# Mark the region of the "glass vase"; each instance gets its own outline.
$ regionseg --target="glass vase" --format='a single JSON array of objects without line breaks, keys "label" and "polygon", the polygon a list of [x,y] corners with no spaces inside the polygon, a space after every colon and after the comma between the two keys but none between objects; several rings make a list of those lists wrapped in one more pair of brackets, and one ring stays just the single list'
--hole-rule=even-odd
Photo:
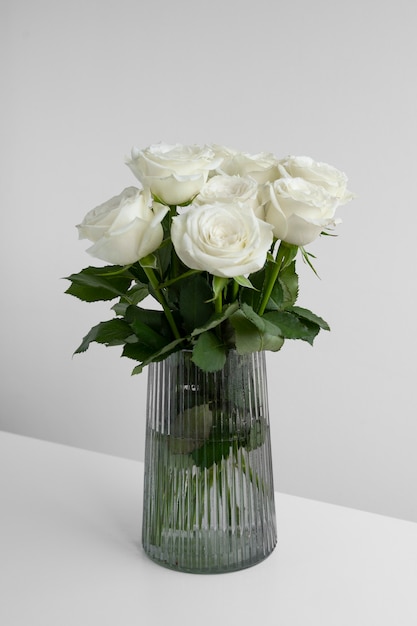
[{"label": "glass vase", "polygon": [[263,352],[242,355],[230,350],[223,370],[215,372],[204,372],[191,361],[191,351],[180,351],[149,367],[148,384],[142,543],[146,554],[158,564],[180,571],[199,573],[217,573],[238,570],[254,565],[267,557],[277,544],[265,357]]}]

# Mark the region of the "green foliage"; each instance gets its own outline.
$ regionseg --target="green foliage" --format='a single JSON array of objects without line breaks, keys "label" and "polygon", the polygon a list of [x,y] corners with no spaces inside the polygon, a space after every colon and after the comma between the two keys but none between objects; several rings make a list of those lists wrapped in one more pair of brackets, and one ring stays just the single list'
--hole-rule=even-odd
[{"label": "green foliage", "polygon": [[213,296],[213,300],[215,300],[220,297],[222,292],[224,291],[228,284],[229,280],[228,278],[223,277],[213,276],[212,285]]},{"label": "green foliage", "polygon": [[192,333],[194,329],[205,324],[210,317],[213,311],[213,306],[210,301],[212,298],[212,291],[208,282],[201,274],[195,274],[180,284],[179,295],[179,311],[182,318],[184,331],[188,334]]},{"label": "green foliage", "polygon": [[123,296],[128,290],[132,282],[133,278],[128,269],[123,268],[119,266],[109,266],[100,268],[94,267],[89,267],[83,270],[79,273],[70,275],[67,279],[73,283],[65,292],[82,300],[89,302],[104,300],[111,300],[117,297]]},{"label": "green foliage", "polygon": [[176,351],[181,350],[184,346],[184,339],[178,339],[172,341],[161,348],[161,349],[154,352],[147,351],[142,348],[142,355],[140,355],[138,350],[137,355],[125,353],[128,349],[128,344],[126,344],[122,355],[137,360],[142,362],[132,370],[132,375],[141,373],[146,366],[153,362],[157,362],[163,360]]},{"label": "green foliage", "polygon": [[274,329],[274,334],[268,332],[272,327],[272,325],[263,324],[263,318],[258,319],[262,321],[258,324],[254,318],[250,319],[241,308],[231,318],[231,323],[235,332],[235,341],[237,351],[242,354],[265,350],[277,351],[280,350],[284,342],[283,337],[278,334],[278,329]]},{"label": "green foliage", "polygon": [[149,330],[149,333],[154,332],[170,340],[171,336],[170,328],[163,311],[146,309],[133,305],[129,305],[124,312],[124,318],[130,325],[134,333],[139,337],[141,336],[142,330],[145,326]]},{"label": "green foliage", "polygon": [[205,331],[199,335],[194,347],[192,361],[201,369],[208,372],[222,369],[226,360],[226,347],[213,331]]},{"label": "green foliage", "polygon": [[[173,352],[186,348],[192,352],[192,360],[202,371],[213,372],[220,370],[224,365],[228,350],[234,348],[242,354],[265,350],[276,351],[281,349],[286,339],[301,340],[311,344],[321,329],[329,331],[329,326],[324,320],[307,309],[295,305],[300,291],[295,258],[298,247],[281,243],[276,258],[269,252],[264,268],[249,276],[237,276],[230,279],[187,268],[179,260],[168,236],[158,250],[130,266],[89,267],[66,278],[72,283],[65,292],[87,302],[118,299],[112,307],[116,318],[99,324],[91,329],[75,352],[85,352],[93,341],[108,346],[123,346],[122,355],[137,362],[133,374],[140,373],[147,364],[164,359]],[[158,303],[158,309],[139,306],[149,296]],[[167,233],[169,229],[167,214],[164,227]]]},{"label": "green foliage", "polygon": [[199,327],[194,329],[191,334],[191,337],[195,337],[202,333],[207,331],[212,330],[220,326],[229,319],[238,308],[239,304],[235,302],[231,304],[224,307],[222,313],[216,313],[212,314],[205,324]]},{"label": "green foliage", "polygon": [[123,345],[132,333],[132,329],[125,321],[118,319],[114,319],[109,321],[101,322],[92,328],[84,338],[80,346],[76,349],[75,353],[80,353],[87,350],[91,342],[96,342],[110,346]]},{"label": "green foliage", "polygon": [[299,318],[310,322],[316,324],[321,328],[330,332],[330,328],[327,322],[320,317],[316,315],[310,311],[301,307],[295,306],[291,309]]},{"label": "green foliage", "polygon": [[279,303],[278,310],[283,309],[294,305],[298,297],[299,291],[299,283],[298,276],[296,272],[296,264],[294,260],[290,264],[281,271],[275,284],[278,288],[275,295],[278,295],[278,291],[279,289],[282,298]]},{"label": "green foliage", "polygon": [[[230,453],[230,443],[228,440],[224,440],[222,433],[218,433],[215,428],[213,429],[210,437],[205,441],[203,445],[192,452],[190,456],[192,457],[194,465],[203,468],[210,468],[215,464],[219,464],[223,458],[227,458]],[[238,447],[235,444],[235,455]]]},{"label": "green foliage", "polygon": [[241,287],[245,287],[251,289],[256,289],[249,279],[247,277],[243,276],[235,276],[234,279]]},{"label": "green foliage", "polygon": [[219,465],[223,458],[228,458],[231,453],[237,460],[239,449],[244,448],[248,452],[261,446],[265,440],[265,421],[262,419],[257,420],[248,428],[238,433],[238,437],[232,439],[229,427],[221,418],[214,424],[209,435],[201,446],[194,450],[190,454],[194,465],[203,468],[210,468],[215,464]]}]

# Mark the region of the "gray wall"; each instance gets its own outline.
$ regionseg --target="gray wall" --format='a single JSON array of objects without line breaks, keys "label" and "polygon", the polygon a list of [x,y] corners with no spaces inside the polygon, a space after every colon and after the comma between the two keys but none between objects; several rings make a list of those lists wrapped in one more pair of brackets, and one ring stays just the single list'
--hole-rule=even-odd
[{"label": "gray wall", "polygon": [[315,347],[289,342],[280,353],[268,356],[276,486],[281,491],[417,521],[417,415],[414,389],[416,342],[415,324],[416,144],[416,81],[415,77],[417,4],[412,0],[382,2],[375,0],[297,0],[287,3],[264,0],[246,4],[240,1],[74,0],[65,3],[54,0],[2,0],[0,11],[2,80],[1,123],[2,295],[1,354],[1,429],[130,458],[143,458],[146,375],[130,377],[131,363],[119,358],[119,350],[94,346],[86,355],[70,357],[89,327],[110,316],[107,304],[85,304],[62,294],[67,283],[59,279],[91,263],[74,228],[87,211],[136,181],[123,162],[132,145],[143,147],[159,141],[187,143],[219,142],[249,152],[270,151],[280,156],[306,154],[346,171],[357,199],[339,211],[343,220],[337,239],[324,238],[312,245],[321,280],[301,266],[301,303],[329,320],[333,332],[319,336]]}]

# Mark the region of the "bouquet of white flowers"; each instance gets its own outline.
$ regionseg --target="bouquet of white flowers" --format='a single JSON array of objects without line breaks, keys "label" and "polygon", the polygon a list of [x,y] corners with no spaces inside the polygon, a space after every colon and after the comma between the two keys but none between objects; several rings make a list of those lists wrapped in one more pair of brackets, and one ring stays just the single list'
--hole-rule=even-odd
[{"label": "bouquet of white flowers", "polygon": [[[279,351],[286,339],[301,339],[311,344],[321,329],[330,329],[325,321],[307,309],[297,306],[298,286],[296,259],[298,252],[311,266],[311,256],[304,247],[334,227],[336,208],[351,199],[345,174],[331,166],[305,157],[290,157],[280,160],[270,153],[252,155],[216,145],[202,146],[167,145],[162,143],[140,150],[134,148],[127,164],[141,183],[141,188],[131,187],[89,212],[78,227],[80,237],[92,241],[89,254],[110,264],[103,267],[89,267],[67,278],[72,282],[66,292],[87,302],[118,299],[113,306],[114,317],[92,328],[75,352],[84,352],[92,342],[123,347],[122,355],[138,362],[132,373],[138,373],[149,363],[163,360],[171,353],[185,349],[192,350],[192,361],[204,371],[213,372],[222,369],[229,350],[234,349],[241,354],[265,350]],[[154,299],[156,309],[140,306],[148,295]]]}]

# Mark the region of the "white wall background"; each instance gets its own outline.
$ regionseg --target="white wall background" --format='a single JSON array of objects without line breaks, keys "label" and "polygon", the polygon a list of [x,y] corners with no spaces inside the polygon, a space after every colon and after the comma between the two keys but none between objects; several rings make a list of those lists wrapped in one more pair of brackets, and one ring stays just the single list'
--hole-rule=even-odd
[{"label": "white wall background", "polygon": [[281,491],[417,521],[417,448],[415,295],[416,181],[416,32],[417,10],[414,0],[331,0],[243,3],[239,0],[71,0],[2,0],[0,7],[2,96],[0,100],[1,149],[1,406],[0,429],[131,458],[143,458],[146,375],[130,378],[131,362],[118,358],[119,350],[96,346],[72,360],[71,354],[90,327],[110,316],[108,304],[86,304],[63,294],[68,283],[59,279],[90,264],[74,227],[88,210],[136,182],[123,160],[133,144],[143,148],[154,142],[221,143],[249,152],[272,151],[278,156],[306,154],[346,171],[358,198],[339,212],[343,220],[337,239],[324,238],[312,245],[321,280],[301,266],[301,303],[329,320],[333,332],[320,335],[313,349],[302,343],[288,343],[280,353],[268,356],[276,487]]}]

